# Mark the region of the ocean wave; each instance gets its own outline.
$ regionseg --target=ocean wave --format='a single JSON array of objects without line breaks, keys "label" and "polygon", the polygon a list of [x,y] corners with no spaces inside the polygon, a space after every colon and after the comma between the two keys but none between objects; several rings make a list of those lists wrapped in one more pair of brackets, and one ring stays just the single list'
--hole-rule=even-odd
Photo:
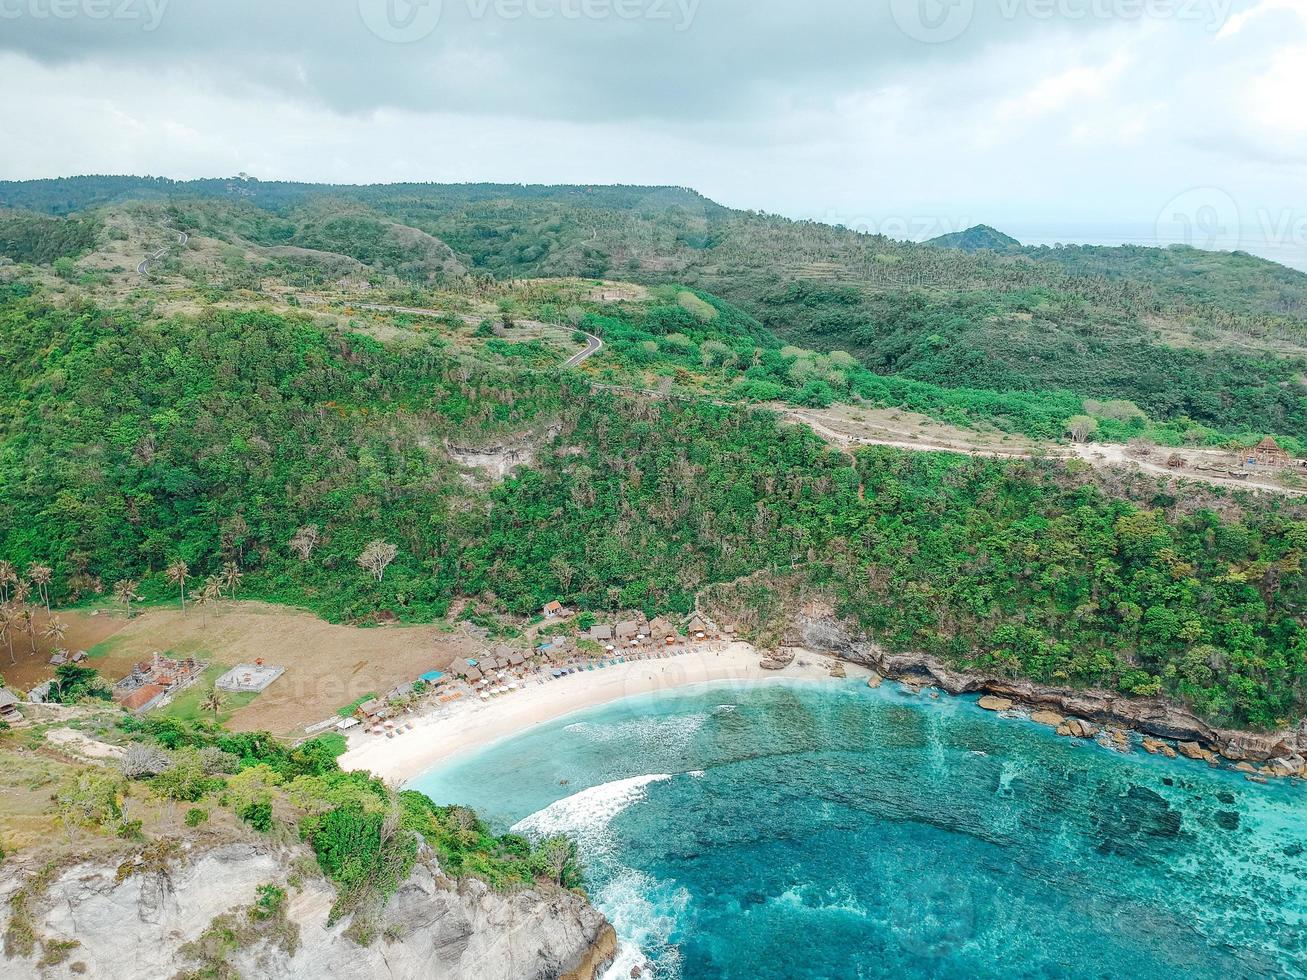
[{"label": "ocean wave", "polygon": [[602,831],[612,819],[633,804],[645,798],[647,788],[650,784],[670,779],[672,774],[650,774],[613,781],[592,787],[560,800],[520,821],[511,828],[512,832],[547,836],[559,834],[572,834],[580,837]]},{"label": "ocean wave", "polygon": [[671,942],[679,921],[684,921],[691,899],[687,889],[651,879],[648,875],[632,869],[623,869],[596,895],[596,903],[609,919],[620,937],[619,951],[603,980],[627,980],[632,977],[652,977],[651,955],[657,959],[660,976],[679,976],[679,952]]}]

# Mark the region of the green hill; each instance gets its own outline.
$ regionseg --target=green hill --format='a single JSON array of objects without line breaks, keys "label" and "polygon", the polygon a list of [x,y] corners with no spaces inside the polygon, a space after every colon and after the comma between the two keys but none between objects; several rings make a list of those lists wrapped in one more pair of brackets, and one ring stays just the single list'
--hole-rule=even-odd
[{"label": "green hill", "polygon": [[1010,248],[1020,248],[1021,242],[987,225],[981,224],[959,232],[945,234],[929,240],[923,244],[931,246],[969,251],[987,250],[1004,251]]}]

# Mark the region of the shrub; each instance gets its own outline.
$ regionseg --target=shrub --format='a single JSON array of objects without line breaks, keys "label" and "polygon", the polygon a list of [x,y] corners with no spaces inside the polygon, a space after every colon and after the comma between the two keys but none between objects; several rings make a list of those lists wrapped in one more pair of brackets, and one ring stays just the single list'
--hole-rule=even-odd
[{"label": "shrub", "polygon": [[173,760],[169,753],[154,745],[137,743],[129,746],[119,765],[124,775],[130,779],[138,779],[160,775],[173,767]]},{"label": "shrub", "polygon": [[238,814],[241,819],[257,831],[266,833],[271,829],[273,821],[271,804],[267,802],[253,802],[247,804],[239,810]]},{"label": "shrub", "polygon": [[187,811],[185,819],[186,826],[191,827],[195,827],[207,822],[210,816],[209,811],[202,808],[192,808]]}]

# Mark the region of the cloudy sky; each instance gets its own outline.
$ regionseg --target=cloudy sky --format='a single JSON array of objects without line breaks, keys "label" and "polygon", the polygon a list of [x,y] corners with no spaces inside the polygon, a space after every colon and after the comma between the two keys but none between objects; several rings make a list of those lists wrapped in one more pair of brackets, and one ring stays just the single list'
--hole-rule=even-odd
[{"label": "cloudy sky", "polygon": [[1307,0],[347,0],[0,0],[0,177],[19,178],[98,172],[197,177],[247,172],[258,177],[344,182],[397,180],[646,183],[688,185],[728,205],[825,220],[916,239],[986,221],[1031,240],[1177,240],[1307,257]]}]

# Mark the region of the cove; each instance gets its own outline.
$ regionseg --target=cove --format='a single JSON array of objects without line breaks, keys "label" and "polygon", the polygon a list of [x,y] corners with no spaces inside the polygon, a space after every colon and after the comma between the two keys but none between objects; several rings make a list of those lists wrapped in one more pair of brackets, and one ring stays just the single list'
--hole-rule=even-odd
[{"label": "cove", "polygon": [[982,711],[971,698],[931,698],[888,683],[877,690],[851,681],[843,684],[706,685],[633,698],[568,716],[458,759],[410,783],[438,802],[472,805],[500,830],[577,836],[594,900],[616,926],[624,950],[608,976],[628,978],[634,965],[659,978],[1045,977],[1221,978],[1307,975],[1307,796],[1300,784],[1252,784],[1238,774],[1058,737],[1048,728]]}]

